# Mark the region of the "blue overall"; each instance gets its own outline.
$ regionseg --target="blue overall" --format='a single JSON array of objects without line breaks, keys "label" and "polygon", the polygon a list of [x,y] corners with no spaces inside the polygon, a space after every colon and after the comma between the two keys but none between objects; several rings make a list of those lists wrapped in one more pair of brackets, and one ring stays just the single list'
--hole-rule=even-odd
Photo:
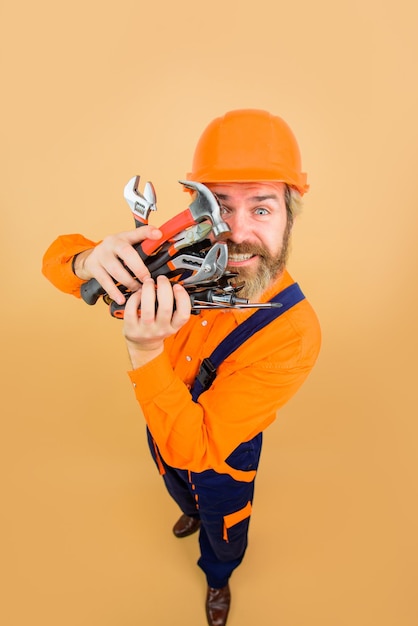
[{"label": "blue overall", "polygon": [[[204,572],[209,586],[215,588],[221,588],[226,585],[233,571],[241,562],[247,547],[247,539],[251,508],[248,503],[252,504],[254,493],[254,482],[239,482],[226,474],[219,474],[212,470],[197,473],[173,468],[164,462],[148,430],[148,440],[151,453],[164,480],[167,490],[185,515],[201,519],[199,539],[201,555],[197,563]],[[226,462],[237,470],[257,470],[262,444],[262,432],[254,438],[248,442],[240,444],[228,458]],[[230,525],[227,521],[230,514],[236,514],[237,523]]]},{"label": "blue overall", "polygon": [[[199,539],[201,555],[197,563],[204,572],[209,586],[215,588],[221,588],[226,585],[233,571],[242,562],[248,543],[248,532],[254,492],[254,480],[250,482],[237,481],[227,474],[221,474],[209,469],[199,473],[174,468],[166,464],[159,452],[157,445],[148,430],[148,440],[151,453],[164,480],[167,489],[184,514],[201,520]],[[303,299],[304,295],[298,284],[294,283],[272,298],[270,302],[276,303],[276,307],[268,309],[260,309],[232,331],[218,346],[209,357],[204,359],[191,391],[192,399],[196,402],[202,392],[209,388],[216,376],[217,369],[224,359],[237,349],[248,338]],[[225,461],[235,469],[246,471],[257,470],[262,446],[262,433],[258,433],[253,439],[238,446]]]}]

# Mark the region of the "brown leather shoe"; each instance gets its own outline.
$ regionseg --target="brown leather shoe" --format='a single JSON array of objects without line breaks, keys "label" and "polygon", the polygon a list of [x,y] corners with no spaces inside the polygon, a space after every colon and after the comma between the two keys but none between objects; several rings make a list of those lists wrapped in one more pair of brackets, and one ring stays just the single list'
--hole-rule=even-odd
[{"label": "brown leather shoe", "polygon": [[190,517],[184,514],[183,513],[176,523],[173,528],[173,532],[176,537],[181,538],[188,536],[196,532],[200,528],[201,522],[199,518]]},{"label": "brown leather shoe", "polygon": [[230,608],[231,595],[228,583],[225,587],[218,589],[208,587],[206,602],[206,613],[209,626],[225,626]]}]

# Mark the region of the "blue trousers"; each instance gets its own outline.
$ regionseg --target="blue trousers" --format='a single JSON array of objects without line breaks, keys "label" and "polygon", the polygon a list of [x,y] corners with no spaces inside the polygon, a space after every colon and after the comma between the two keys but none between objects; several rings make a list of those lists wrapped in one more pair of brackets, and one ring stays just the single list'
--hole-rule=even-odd
[{"label": "blue trousers", "polygon": [[[226,585],[233,571],[242,562],[248,543],[248,532],[254,492],[254,482],[240,482],[225,474],[219,474],[212,470],[197,473],[174,468],[166,464],[148,430],[148,440],[151,453],[169,492],[184,514],[201,520],[199,540],[201,554],[197,564],[204,571],[209,587],[221,588]],[[236,469],[247,471],[257,470],[262,446],[262,432],[253,439],[238,446],[228,458],[227,463]]]}]

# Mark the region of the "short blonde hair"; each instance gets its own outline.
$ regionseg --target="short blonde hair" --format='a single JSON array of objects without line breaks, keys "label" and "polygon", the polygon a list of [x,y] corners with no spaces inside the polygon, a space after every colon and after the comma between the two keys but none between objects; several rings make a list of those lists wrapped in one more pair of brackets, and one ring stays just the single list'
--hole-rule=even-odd
[{"label": "short blonde hair", "polygon": [[292,225],[294,218],[302,212],[303,203],[301,195],[298,190],[291,186],[286,184],[285,187],[285,202],[288,219]]}]

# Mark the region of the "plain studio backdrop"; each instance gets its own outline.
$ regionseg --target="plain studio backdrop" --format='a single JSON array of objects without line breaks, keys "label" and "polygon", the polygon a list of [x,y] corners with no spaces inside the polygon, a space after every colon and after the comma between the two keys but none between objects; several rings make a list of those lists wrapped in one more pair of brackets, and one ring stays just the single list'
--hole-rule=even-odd
[{"label": "plain studio backdrop", "polygon": [[2,581],[1,622],[4,626],[151,626],[204,625],[205,580],[195,564],[198,554],[196,536],[178,542],[170,532],[178,511],[166,494],[146,449],[144,422],[127,377],[128,362],[120,322],[111,318],[102,302],[92,308],[54,289],[40,274],[41,257],[58,234],[80,232],[93,239],[133,227],[122,187],[136,173],[156,186],[159,210],[152,220],[157,226],[188,206],[178,181],[189,171],[194,145],[208,121],[232,108],[264,108],[285,118],[297,136],[311,187],[294,229],[290,269],[320,315],[324,345],[316,368],[299,394],[282,411],[266,433],[246,561],[232,576],[233,602],[228,626],[416,626],[418,619],[416,599],[417,569],[417,290],[417,8],[413,2],[378,0],[274,2],[165,2],[76,0],[72,2],[2,2],[0,18],[1,73],[2,403]]}]

